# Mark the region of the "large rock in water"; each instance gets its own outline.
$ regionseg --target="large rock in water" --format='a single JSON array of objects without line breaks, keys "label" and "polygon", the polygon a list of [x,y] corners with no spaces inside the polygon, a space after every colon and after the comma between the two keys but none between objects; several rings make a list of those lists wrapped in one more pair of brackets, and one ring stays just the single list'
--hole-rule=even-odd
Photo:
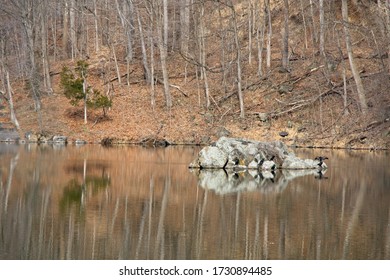
[{"label": "large rock in water", "polygon": [[227,160],[228,162],[227,154],[217,147],[212,146],[208,146],[208,147],[203,148],[199,153],[198,157],[202,167],[205,168],[221,168],[225,167]]},{"label": "large rock in water", "polygon": [[323,169],[327,168],[325,163],[320,164],[319,160],[305,159],[300,159],[292,152],[288,150],[287,146],[282,142],[278,141],[266,142],[261,142],[252,140],[233,138],[221,137],[217,142],[203,148],[199,153],[197,158],[190,164],[190,168],[208,169],[243,170],[248,169],[271,170],[279,168],[284,169]]}]

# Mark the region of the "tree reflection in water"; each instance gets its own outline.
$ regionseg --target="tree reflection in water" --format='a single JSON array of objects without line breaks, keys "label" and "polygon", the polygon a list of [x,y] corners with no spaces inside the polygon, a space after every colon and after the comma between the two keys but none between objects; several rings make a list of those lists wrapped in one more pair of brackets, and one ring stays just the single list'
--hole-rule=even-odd
[{"label": "tree reflection in water", "polygon": [[[191,174],[187,167],[199,149],[188,147],[148,148],[119,146],[108,149],[91,145],[80,147],[71,146],[55,149],[49,146],[27,146],[0,145],[0,259],[7,259],[365,259],[390,259],[390,231],[388,225],[390,218],[390,189],[388,183],[390,179],[390,170],[386,168],[390,156],[386,153],[329,151],[329,168],[326,174],[321,174],[328,180],[318,180],[319,174],[282,173],[279,169],[273,174],[244,173],[228,174],[222,172]],[[313,151],[302,149],[303,156],[311,159]]]}]

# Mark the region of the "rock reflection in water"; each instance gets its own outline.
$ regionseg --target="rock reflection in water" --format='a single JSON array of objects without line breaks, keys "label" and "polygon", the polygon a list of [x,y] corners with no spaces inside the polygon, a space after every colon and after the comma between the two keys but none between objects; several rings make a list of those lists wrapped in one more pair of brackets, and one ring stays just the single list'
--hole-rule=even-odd
[{"label": "rock reflection in water", "polygon": [[[390,191],[389,154],[347,153],[343,151],[333,151],[326,154],[332,158],[332,164],[325,174],[319,175],[316,171],[278,171],[266,173],[247,172],[227,175],[223,172],[191,174],[188,169],[188,164],[198,152],[197,148],[185,147],[171,147],[160,149],[121,146],[108,149],[98,146],[88,145],[80,147],[22,146],[0,145],[0,259],[361,259],[390,259]],[[308,158],[315,158],[310,150],[304,156]]]},{"label": "rock reflection in water", "polygon": [[245,192],[258,191],[263,193],[282,192],[287,187],[289,182],[294,179],[299,177],[311,175],[317,178],[325,178],[324,175],[327,170],[320,171],[312,169],[300,170],[280,170],[270,171],[248,170],[237,172],[228,171],[223,169],[193,169],[192,172],[198,176],[198,184],[201,188],[212,190],[218,194],[225,194],[237,192]]}]

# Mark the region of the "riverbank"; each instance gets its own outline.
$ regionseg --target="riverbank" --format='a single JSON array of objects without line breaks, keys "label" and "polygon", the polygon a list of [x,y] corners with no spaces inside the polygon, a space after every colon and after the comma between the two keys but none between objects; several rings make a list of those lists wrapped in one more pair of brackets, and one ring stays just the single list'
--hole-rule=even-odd
[{"label": "riverbank", "polygon": [[[338,133],[334,127],[319,134],[315,126],[305,125],[294,118],[281,118],[274,120],[262,120],[257,113],[252,113],[245,119],[240,119],[232,113],[221,113],[217,110],[206,111],[200,106],[196,106],[196,98],[178,98],[170,111],[166,110],[161,99],[161,105],[154,108],[144,105],[148,103],[148,93],[144,92],[136,97],[131,90],[126,94],[114,96],[114,105],[108,113],[107,117],[103,118],[100,112],[90,112],[88,124],[83,124],[82,109],[72,107],[62,95],[57,94],[44,97],[42,110],[39,115],[34,111],[25,99],[19,98],[16,104],[18,118],[22,128],[19,132],[20,139],[25,139],[25,133],[34,133],[48,139],[56,135],[63,135],[68,137],[68,143],[73,143],[77,140],[83,140],[89,143],[114,144],[131,144],[151,146],[180,145],[207,145],[223,136],[251,139],[261,141],[270,141],[279,140],[291,147],[337,149],[350,149],[381,150],[390,148],[390,130],[388,121],[366,126],[353,122],[345,121],[343,125],[346,132],[342,133],[340,125]],[[287,136],[280,136],[281,131],[286,132]]]}]

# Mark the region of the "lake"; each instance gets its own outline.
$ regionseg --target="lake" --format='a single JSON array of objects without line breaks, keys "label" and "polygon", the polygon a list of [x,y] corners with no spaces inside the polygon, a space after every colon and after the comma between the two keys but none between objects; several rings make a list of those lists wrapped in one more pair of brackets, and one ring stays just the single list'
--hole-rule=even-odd
[{"label": "lake", "polygon": [[[278,170],[271,177],[259,174],[220,174],[200,173],[189,170],[188,165],[197,155],[200,147],[172,146],[165,148],[148,148],[136,146],[117,146],[106,148],[99,145],[72,146],[28,145],[3,144],[0,149],[0,259],[46,259],[106,259],[110,260],[121,259],[219,259],[322,259],[390,259],[390,155],[388,151],[373,152],[362,151],[298,149],[293,152],[307,159],[323,154],[329,157],[327,171],[323,174],[313,172],[285,174]],[[216,178],[226,178],[226,185]]]}]

